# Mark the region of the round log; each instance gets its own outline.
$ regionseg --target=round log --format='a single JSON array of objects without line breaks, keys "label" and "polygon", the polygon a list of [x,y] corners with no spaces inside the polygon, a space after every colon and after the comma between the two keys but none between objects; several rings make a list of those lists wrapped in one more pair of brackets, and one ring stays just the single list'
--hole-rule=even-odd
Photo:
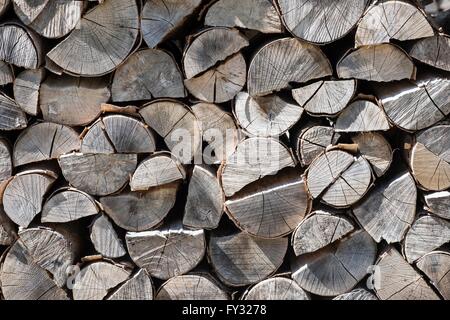
[{"label": "round log", "polygon": [[412,46],[409,51],[410,56],[415,59],[419,61],[432,66],[446,71],[450,71],[450,37],[446,35],[435,35],[437,36],[421,39],[415,42]]},{"label": "round log", "polygon": [[361,132],[382,131],[386,131],[390,129],[390,126],[387,118],[382,109],[378,105],[371,101],[367,100],[356,100],[347,106],[342,112],[336,120],[335,129],[336,132]]},{"label": "round log", "polygon": [[430,279],[433,286],[437,289],[444,299],[450,300],[450,253],[442,251],[435,251],[425,255],[417,261],[417,267]]},{"label": "round log", "polygon": [[20,73],[15,79],[13,88],[15,101],[19,105],[22,110],[31,115],[36,116],[40,112],[39,105],[39,93],[41,84],[44,79],[45,75],[45,68],[38,68],[40,69],[29,70],[25,70]]},{"label": "round log", "polygon": [[372,132],[363,132],[354,137],[352,137],[352,141],[358,145],[358,149],[361,154],[371,165],[375,175],[378,177],[384,175],[389,168],[393,160],[393,152],[391,147],[388,141],[380,134]]},{"label": "round log", "polygon": [[19,107],[16,102],[7,96],[0,92],[0,130],[9,131],[14,130],[18,130],[26,128],[27,124],[27,119],[26,115]]},{"label": "round log", "polygon": [[127,253],[123,245],[121,240],[117,234],[112,224],[106,216],[103,214],[96,218],[93,222],[91,226],[90,239],[94,246],[95,250],[99,253],[104,257],[113,259],[114,258],[119,258],[123,256]]},{"label": "round log", "polygon": [[153,300],[153,284],[151,278],[144,269],[139,269],[139,271],[132,276],[132,277],[117,288],[106,300],[127,300],[131,301],[140,300],[138,301],[147,300]]},{"label": "round log", "polygon": [[12,175],[13,169],[11,153],[11,150],[9,144],[7,140],[3,138],[0,138],[0,185],[7,181]]},{"label": "round log", "polygon": [[243,296],[243,300],[310,300],[309,295],[293,280],[281,277],[275,277],[262,281],[255,285],[245,292]]},{"label": "round log", "polygon": [[376,296],[370,292],[364,289],[355,289],[351,291],[352,292],[342,294],[332,299],[334,300],[378,300]]},{"label": "round log", "polygon": [[2,61],[0,61],[0,86],[2,86],[13,82],[14,81],[14,77],[13,68],[8,64]]},{"label": "round log", "polygon": [[426,204],[426,210],[442,218],[450,220],[450,212],[448,209],[450,206],[450,191],[443,191],[441,192],[432,193],[424,196],[424,200]]}]

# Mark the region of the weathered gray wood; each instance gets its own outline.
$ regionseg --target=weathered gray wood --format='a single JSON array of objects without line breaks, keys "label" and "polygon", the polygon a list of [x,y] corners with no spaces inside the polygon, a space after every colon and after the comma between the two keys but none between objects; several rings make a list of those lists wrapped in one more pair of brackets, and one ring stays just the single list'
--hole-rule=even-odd
[{"label": "weathered gray wood", "polygon": [[444,299],[450,300],[450,253],[443,251],[435,251],[425,255],[417,261],[417,267],[430,279],[433,286],[437,289]]},{"label": "weathered gray wood", "polygon": [[447,209],[450,208],[450,191],[441,191],[443,192],[438,192],[425,195],[424,198],[426,205],[426,209],[432,213],[442,218],[446,219],[450,219],[450,210]]},{"label": "weathered gray wood", "polygon": [[2,86],[13,82],[14,80],[14,75],[12,67],[8,64],[2,61],[0,61],[0,86]]},{"label": "weathered gray wood", "polygon": [[376,296],[370,292],[364,289],[355,289],[351,291],[352,292],[342,294],[332,299],[334,300],[378,300]]},{"label": "weathered gray wood", "polygon": [[378,177],[384,175],[389,168],[393,160],[393,152],[391,147],[388,141],[381,134],[372,132],[364,132],[352,138],[353,142],[358,145],[358,149],[361,154],[371,165],[375,175]]},{"label": "weathered gray wood", "polygon": [[4,12],[8,9],[10,2],[10,0],[0,0],[0,16],[3,15]]},{"label": "weathered gray wood", "polygon": [[151,278],[144,269],[138,269],[140,270],[136,273],[128,280],[124,283],[107,298],[107,300],[153,300],[153,284]]},{"label": "weathered gray wood", "polygon": [[27,120],[26,115],[19,107],[16,102],[7,96],[0,92],[0,130],[10,131],[11,130],[17,130],[26,128],[27,124]]},{"label": "weathered gray wood", "polygon": [[424,63],[443,70],[450,71],[450,37],[446,35],[437,35],[435,36],[422,39],[415,42],[409,50],[409,53],[411,57]]},{"label": "weathered gray wood", "polygon": [[14,82],[13,91],[14,89],[14,97],[16,102],[20,107],[24,111],[29,114],[36,116],[39,112],[39,92],[41,84],[44,79],[45,75],[45,68],[38,68],[40,69],[29,70],[25,70],[18,74]]},{"label": "weathered gray wood", "polygon": [[9,179],[12,175],[13,171],[13,167],[11,153],[11,149],[9,143],[6,139],[0,137],[0,186]]},{"label": "weathered gray wood", "polygon": [[336,121],[335,128],[336,132],[359,132],[382,131],[389,130],[390,126],[387,118],[382,109],[376,104],[369,100],[357,100],[346,107],[339,116]]},{"label": "weathered gray wood", "polygon": [[6,214],[3,209],[3,207],[0,203],[0,245],[5,246],[9,246],[13,244],[17,237],[17,233],[15,224],[12,221]]},{"label": "weathered gray wood", "polygon": [[121,240],[117,234],[112,224],[106,216],[103,214],[96,218],[93,222],[91,226],[90,238],[94,246],[95,250],[99,253],[104,257],[109,258],[118,258],[123,256],[127,253],[123,245]]},{"label": "weathered gray wood", "polygon": [[243,300],[310,300],[309,295],[293,280],[281,277],[275,277],[263,281],[253,286],[243,294]]}]

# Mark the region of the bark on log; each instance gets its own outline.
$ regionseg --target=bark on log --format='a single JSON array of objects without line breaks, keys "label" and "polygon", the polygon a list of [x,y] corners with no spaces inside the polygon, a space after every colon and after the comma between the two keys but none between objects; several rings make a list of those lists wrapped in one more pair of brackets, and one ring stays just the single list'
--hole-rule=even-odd
[{"label": "bark on log", "polygon": [[7,96],[0,92],[0,130],[9,131],[14,130],[18,130],[26,128],[27,124],[27,119],[26,115],[19,107],[16,102]]},{"label": "bark on log", "polygon": [[446,35],[435,35],[437,36],[422,39],[415,42],[409,50],[409,53],[411,57],[424,63],[432,66],[446,71],[450,71],[450,37]]},{"label": "bark on log", "polygon": [[245,300],[310,300],[309,294],[307,293],[293,280],[281,277],[275,277],[263,281],[253,286],[244,293],[242,299]]},{"label": "bark on log", "polygon": [[376,296],[370,292],[364,289],[355,289],[351,291],[352,292],[342,294],[332,299],[334,300],[378,300]]},{"label": "bark on log", "polygon": [[352,138],[353,142],[358,145],[358,149],[362,156],[371,164],[374,174],[378,177],[384,175],[389,168],[393,160],[393,153],[392,148],[387,140],[381,134],[377,133],[366,133],[364,132]]},{"label": "bark on log", "polygon": [[14,97],[16,102],[25,113],[36,116],[40,112],[39,105],[39,92],[41,84],[44,79],[45,75],[45,68],[38,68],[40,69],[28,70],[24,70],[18,75],[14,81],[13,92],[14,90]]},{"label": "bark on log", "polygon": [[13,68],[8,64],[2,61],[0,61],[0,86],[2,86],[13,82],[14,81],[14,77]]},{"label": "bark on log", "polygon": [[336,132],[361,132],[382,131],[386,131],[390,129],[390,126],[387,118],[381,107],[369,100],[356,100],[344,109],[336,120],[335,129]]},{"label": "bark on log", "polygon": [[102,214],[96,218],[93,222],[91,227],[90,238],[94,246],[95,250],[99,253],[104,257],[113,259],[114,258],[119,258],[125,255],[126,251],[123,245],[121,240],[117,234],[112,224],[106,216]]},{"label": "bark on log", "polygon": [[442,218],[450,220],[450,210],[447,209],[450,207],[450,192],[446,191],[432,193],[424,196],[424,200],[426,204],[426,210]]},{"label": "bark on log", "polygon": [[437,289],[444,299],[450,300],[450,253],[442,251],[435,251],[425,255],[417,261],[417,267],[430,279],[433,286]]},{"label": "bark on log", "polygon": [[132,301],[137,300],[153,300],[153,291],[154,293],[153,283],[150,277],[144,269],[138,269],[140,270],[128,280],[118,287],[106,300],[128,300]]}]

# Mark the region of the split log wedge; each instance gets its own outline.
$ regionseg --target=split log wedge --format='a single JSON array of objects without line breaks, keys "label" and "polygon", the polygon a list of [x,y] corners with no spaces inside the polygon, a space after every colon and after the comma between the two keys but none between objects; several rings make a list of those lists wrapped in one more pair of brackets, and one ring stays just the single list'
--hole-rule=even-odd
[{"label": "split log wedge", "polygon": [[94,246],[95,250],[99,253],[104,257],[113,259],[114,258],[118,258],[123,256],[127,253],[123,245],[121,240],[115,231],[114,227],[110,221],[106,216],[102,214],[95,219],[92,224],[91,228],[90,239]]},{"label": "split log wedge", "polygon": [[276,277],[264,280],[255,285],[245,292],[242,299],[245,300],[310,300],[309,295],[293,280],[281,277]]},{"label": "split log wedge", "polygon": [[450,210],[447,209],[450,208],[450,191],[443,191],[441,192],[432,193],[424,196],[424,200],[426,204],[426,210],[442,218],[450,220]]},{"label": "split log wedge", "polygon": [[419,61],[432,66],[446,71],[450,71],[450,37],[445,35],[435,35],[437,36],[421,39],[414,43],[409,51],[410,56],[415,59]]},{"label": "split log wedge", "polygon": [[128,280],[118,287],[106,300],[128,300],[132,301],[139,300],[153,300],[153,284],[151,278],[144,269],[138,269],[140,270]]},{"label": "split log wedge", "polygon": [[382,108],[372,101],[366,100],[357,100],[345,108],[338,117],[336,121],[335,128],[335,132],[361,132],[382,131],[386,131],[390,129],[390,126],[387,118]]},{"label": "split log wedge", "polygon": [[433,286],[437,289],[444,299],[450,300],[450,253],[442,251],[435,251],[425,255],[417,261],[417,267],[430,279]]},{"label": "split log wedge", "polygon": [[13,92],[14,90],[14,97],[16,102],[25,113],[36,116],[40,112],[39,105],[39,94],[41,83],[43,82],[45,75],[45,68],[38,68],[40,69],[24,70],[18,75],[14,81]]},{"label": "split log wedge", "polygon": [[12,67],[8,64],[2,61],[0,61],[0,86],[2,86],[13,82],[14,80],[14,75]]},{"label": "split log wedge", "polygon": [[363,132],[354,137],[352,137],[352,141],[358,145],[358,149],[361,154],[371,165],[375,175],[379,177],[383,176],[389,168],[393,160],[393,151],[391,146],[384,136],[378,133],[372,132]]},{"label": "split log wedge", "polygon": [[26,115],[20,108],[15,101],[7,96],[0,92],[0,130],[9,131],[14,130],[18,130],[26,128],[27,124],[27,119]]}]

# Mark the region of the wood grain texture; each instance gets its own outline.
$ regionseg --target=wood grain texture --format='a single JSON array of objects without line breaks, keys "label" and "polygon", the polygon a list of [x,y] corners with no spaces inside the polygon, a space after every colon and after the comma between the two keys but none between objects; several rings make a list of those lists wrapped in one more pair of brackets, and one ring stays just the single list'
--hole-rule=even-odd
[{"label": "wood grain texture", "polygon": [[390,126],[387,118],[382,109],[376,104],[368,100],[357,100],[346,107],[337,118],[335,126],[335,132],[360,132],[383,131],[389,130]]},{"label": "wood grain texture", "polygon": [[19,107],[16,102],[7,96],[0,92],[0,130],[9,131],[13,130],[17,130],[26,128],[27,124],[27,120],[26,115]]},{"label": "wood grain texture", "polygon": [[378,177],[384,175],[389,168],[393,160],[393,151],[391,146],[384,136],[378,133],[372,132],[364,132],[354,137],[352,137],[352,141],[358,145],[358,149],[361,154],[371,165],[375,175]]},{"label": "wood grain texture", "polygon": [[40,69],[25,70],[18,74],[14,81],[13,91],[14,93],[14,97],[16,102],[22,110],[31,115],[36,115],[40,112],[39,105],[39,92],[41,84],[44,79],[45,75],[45,68],[38,68]]},{"label": "wood grain texture", "polygon": [[418,260],[416,265],[431,281],[432,285],[436,288],[445,300],[450,300],[450,253],[443,251],[434,251],[427,254]]},{"label": "wood grain texture", "polygon": [[33,36],[31,32],[21,25],[13,22],[11,22],[0,25],[0,60],[15,66],[30,69],[37,69],[42,63],[42,58],[41,45],[38,41],[37,37]]},{"label": "wood grain texture", "polygon": [[2,86],[13,82],[14,80],[14,75],[12,67],[8,64],[2,61],[0,61],[0,86]]},{"label": "wood grain texture", "polygon": [[243,300],[310,300],[309,294],[307,293],[293,280],[281,277],[274,277],[260,282],[249,289],[243,294]]},{"label": "wood grain texture", "polygon": [[435,35],[437,36],[421,39],[415,42],[409,50],[409,53],[411,57],[424,63],[432,66],[446,71],[450,71],[450,37],[446,35]]},{"label": "wood grain texture", "polygon": [[355,289],[347,293],[342,294],[332,299],[334,300],[378,300],[378,298],[372,293],[371,292],[364,289]]},{"label": "wood grain texture", "polygon": [[441,191],[443,192],[438,192],[424,195],[424,199],[426,206],[426,210],[442,218],[446,219],[450,219],[450,210],[447,209],[450,207],[450,191]]},{"label": "wood grain texture", "polygon": [[10,0],[0,0],[0,16],[3,15],[3,14],[8,8],[10,4]]},{"label": "wood grain texture", "polygon": [[90,239],[94,246],[95,250],[99,253],[104,257],[109,258],[118,258],[124,256],[127,252],[113,225],[110,221],[106,215],[102,214],[96,218],[93,222],[91,226]]},{"label": "wood grain texture", "polygon": [[12,157],[11,152],[11,148],[9,143],[6,139],[2,138],[0,138],[0,185],[7,181],[12,175],[13,171]]},{"label": "wood grain texture", "polygon": [[0,207],[0,245],[3,246],[8,246],[12,245],[15,241],[17,237],[17,227],[7,215],[4,211],[3,207]]},{"label": "wood grain texture", "polygon": [[340,137],[340,134],[335,132],[332,127],[311,125],[313,126],[308,126],[299,132],[295,147],[297,156],[300,160],[301,165],[305,167],[311,164],[314,159],[318,156],[323,153],[328,146],[335,144]]},{"label": "wood grain texture", "polygon": [[153,283],[150,277],[145,270],[139,269],[132,277],[117,288],[106,300],[128,300],[132,301],[137,300],[153,300],[153,291],[154,293]]}]

